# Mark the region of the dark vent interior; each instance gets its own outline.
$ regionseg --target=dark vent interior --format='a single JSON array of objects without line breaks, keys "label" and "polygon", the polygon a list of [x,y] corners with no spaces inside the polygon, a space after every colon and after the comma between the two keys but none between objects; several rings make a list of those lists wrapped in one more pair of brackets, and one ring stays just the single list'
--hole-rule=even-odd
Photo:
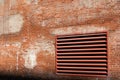
[{"label": "dark vent interior", "polygon": [[108,69],[107,46],[107,33],[105,32],[100,32],[98,33],[92,33],[72,35],[63,35],[57,36],[56,41],[56,73],[60,75],[72,75],[89,76],[96,76],[104,77],[108,75]]}]

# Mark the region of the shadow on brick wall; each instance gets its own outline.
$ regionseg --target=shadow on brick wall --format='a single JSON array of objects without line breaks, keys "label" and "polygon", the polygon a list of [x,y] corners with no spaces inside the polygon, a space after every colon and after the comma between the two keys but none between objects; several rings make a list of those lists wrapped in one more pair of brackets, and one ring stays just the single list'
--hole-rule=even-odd
[{"label": "shadow on brick wall", "polygon": [[8,75],[1,75],[0,73],[0,80],[43,80],[39,77],[34,77],[28,76],[24,77],[20,76]]}]

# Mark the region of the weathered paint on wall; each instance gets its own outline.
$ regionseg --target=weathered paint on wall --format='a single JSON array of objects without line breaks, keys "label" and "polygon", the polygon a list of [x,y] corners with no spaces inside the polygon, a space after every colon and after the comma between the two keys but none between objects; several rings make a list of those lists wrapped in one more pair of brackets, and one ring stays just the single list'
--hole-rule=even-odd
[{"label": "weathered paint on wall", "polygon": [[[119,57],[120,57],[119,53],[120,47],[119,48],[120,41],[119,37],[120,33],[120,1],[118,0],[0,0],[0,54],[0,72],[4,74],[9,74],[25,76],[33,76],[40,77],[44,79],[48,79],[59,80],[63,79],[68,80],[76,80],[80,79],[87,80],[94,80],[97,78],[90,78],[71,76],[59,76],[55,74],[55,35],[66,34],[82,33],[86,33],[100,31],[108,31],[109,51],[109,78],[113,80],[119,80],[120,78],[120,61]],[[105,79],[100,79],[103,80]]]},{"label": "weathered paint on wall", "polygon": [[[6,22],[2,23],[1,21],[1,25],[5,26],[3,27],[1,27],[0,31],[0,35],[3,34],[15,33],[20,31],[23,25],[23,19],[21,15],[20,14],[16,14],[14,15],[8,16],[10,17],[5,19],[7,20],[3,20]],[[4,23],[8,23],[8,25],[4,25]],[[9,26],[9,27],[8,28],[8,26]]]}]

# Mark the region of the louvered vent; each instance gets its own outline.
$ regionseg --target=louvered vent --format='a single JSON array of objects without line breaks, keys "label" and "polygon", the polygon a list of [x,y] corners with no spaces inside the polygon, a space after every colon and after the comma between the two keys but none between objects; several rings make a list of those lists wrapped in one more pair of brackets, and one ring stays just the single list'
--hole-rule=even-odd
[{"label": "louvered vent", "polygon": [[106,77],[108,74],[108,66],[107,49],[107,33],[105,32],[100,32],[96,33],[92,33],[72,35],[63,35],[57,36],[56,41],[56,73],[60,75],[74,75],[87,76]]}]

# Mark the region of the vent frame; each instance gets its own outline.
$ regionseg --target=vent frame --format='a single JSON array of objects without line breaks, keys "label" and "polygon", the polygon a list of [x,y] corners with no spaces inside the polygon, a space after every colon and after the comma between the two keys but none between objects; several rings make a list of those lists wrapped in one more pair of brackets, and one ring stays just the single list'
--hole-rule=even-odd
[{"label": "vent frame", "polygon": [[[99,31],[101,32],[97,32],[85,33],[80,33],[82,34],[78,33],[74,34],[70,34],[56,35],[55,38],[55,71],[57,75],[70,76],[76,76],[89,77],[104,77],[102,78],[106,77],[104,78],[108,77],[109,71],[109,62],[108,64],[109,59],[108,61],[109,57],[108,52],[109,52],[108,45],[108,32],[106,31]],[[57,65],[58,61],[57,63],[58,58],[57,51],[58,46],[57,45],[57,41],[59,37],[72,36],[76,35],[74,36],[79,35],[93,34],[98,34],[101,33],[105,33],[106,35],[106,66],[107,64],[106,69],[107,67],[106,72],[106,76],[97,75],[93,75],[87,74],[89,75],[79,74],[58,74],[57,72],[58,68],[57,70],[58,67]],[[68,67],[69,67],[69,66],[68,65]]]}]

